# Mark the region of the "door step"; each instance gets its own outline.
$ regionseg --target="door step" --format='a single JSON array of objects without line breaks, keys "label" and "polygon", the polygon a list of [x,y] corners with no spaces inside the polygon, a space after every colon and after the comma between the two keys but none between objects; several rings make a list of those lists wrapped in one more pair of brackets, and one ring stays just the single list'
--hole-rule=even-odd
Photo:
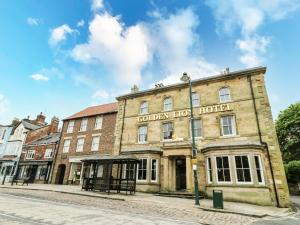
[{"label": "door step", "polygon": [[[195,195],[192,193],[176,192],[160,192],[154,195],[156,196],[169,197],[180,198],[191,199],[195,199]],[[202,196],[200,192],[199,195],[200,199],[203,199],[204,198],[203,195]]]}]

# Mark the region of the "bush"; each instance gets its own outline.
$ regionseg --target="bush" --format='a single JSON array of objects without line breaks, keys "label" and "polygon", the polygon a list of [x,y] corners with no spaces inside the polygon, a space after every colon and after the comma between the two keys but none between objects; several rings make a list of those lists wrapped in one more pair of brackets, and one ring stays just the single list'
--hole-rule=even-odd
[{"label": "bush", "polygon": [[285,164],[285,170],[287,177],[288,182],[293,183],[299,183],[300,181],[300,160],[294,160],[296,161],[291,161],[287,164]]}]

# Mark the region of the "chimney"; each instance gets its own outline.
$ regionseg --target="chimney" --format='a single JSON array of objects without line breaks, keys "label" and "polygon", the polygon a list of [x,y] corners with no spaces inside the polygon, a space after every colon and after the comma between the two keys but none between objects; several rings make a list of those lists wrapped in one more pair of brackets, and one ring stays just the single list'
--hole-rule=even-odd
[{"label": "chimney", "polygon": [[56,133],[58,131],[59,119],[59,118],[54,116],[51,121],[50,127],[49,130],[49,134],[52,133]]},{"label": "chimney", "polygon": [[131,89],[131,93],[134,93],[139,91],[139,89],[137,85],[134,85]]},{"label": "chimney", "polygon": [[18,118],[14,118],[11,124],[14,128],[20,121]]},{"label": "chimney", "polygon": [[37,116],[35,122],[38,124],[45,124],[45,120],[46,118],[42,113],[42,112],[38,115]]}]

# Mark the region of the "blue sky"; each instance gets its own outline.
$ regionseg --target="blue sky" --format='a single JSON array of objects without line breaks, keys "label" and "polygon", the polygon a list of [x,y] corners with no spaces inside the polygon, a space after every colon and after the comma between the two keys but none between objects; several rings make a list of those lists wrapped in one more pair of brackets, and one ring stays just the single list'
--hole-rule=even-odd
[{"label": "blue sky", "polygon": [[180,74],[187,71],[194,79],[217,74],[228,66],[231,71],[258,66],[267,66],[266,82],[274,117],[290,104],[300,100],[299,86],[300,80],[299,72],[300,46],[300,0],[250,0],[246,1],[236,0],[167,0],[151,0],[147,1],[135,0],[55,0],[41,1],[25,0],[21,1],[11,0],[0,3],[0,124],[9,123],[15,117],[22,118],[30,115],[32,119],[37,113],[42,112],[49,118],[55,115],[62,119],[88,106],[115,101],[115,97],[128,92],[133,84],[137,84],[141,89],[145,89],[160,81],[166,84],[179,81]]}]

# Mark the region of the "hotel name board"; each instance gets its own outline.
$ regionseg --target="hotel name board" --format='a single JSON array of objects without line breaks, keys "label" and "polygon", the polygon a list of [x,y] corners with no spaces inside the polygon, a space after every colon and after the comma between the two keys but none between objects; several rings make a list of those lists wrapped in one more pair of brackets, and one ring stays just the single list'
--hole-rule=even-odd
[{"label": "hotel name board", "polygon": [[[183,110],[169,112],[165,112],[154,114],[148,115],[138,116],[138,122],[145,122],[150,121],[163,120],[171,118],[175,118],[186,117],[190,116],[190,109],[187,109]],[[194,109],[194,115],[198,115],[210,113],[221,112],[232,110],[232,109],[231,105],[227,103],[228,104],[221,104],[209,106],[201,107]]]}]

